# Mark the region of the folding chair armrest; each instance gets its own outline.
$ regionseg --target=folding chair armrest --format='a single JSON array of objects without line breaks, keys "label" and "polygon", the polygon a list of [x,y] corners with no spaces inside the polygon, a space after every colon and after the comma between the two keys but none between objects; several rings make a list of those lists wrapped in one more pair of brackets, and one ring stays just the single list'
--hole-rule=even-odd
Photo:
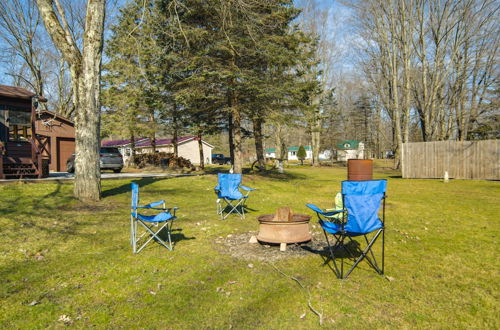
[{"label": "folding chair armrest", "polygon": [[[325,213],[333,213],[333,215],[335,215],[339,213],[341,213],[345,211],[345,209],[340,210],[336,209],[325,209],[325,211],[324,209]],[[327,215],[330,216],[332,215]]]},{"label": "folding chair armrest", "polygon": [[159,200],[161,201],[153,202],[152,203],[142,206],[137,206],[137,208],[150,209],[154,209],[158,206],[163,204],[166,202],[163,200]]},{"label": "folding chair armrest", "polygon": [[170,213],[170,210],[174,210],[174,211],[178,209],[178,207],[174,207],[168,208],[165,207],[161,208],[147,208],[153,210],[158,210],[169,211]]},{"label": "folding chair armrest", "polygon": [[242,185],[239,186],[239,187],[246,191],[252,191],[256,190],[256,188],[252,188]]},{"label": "folding chair armrest", "polygon": [[167,209],[170,213],[170,210],[173,210],[172,214],[175,218],[176,215],[175,212],[176,214],[176,210],[180,209],[177,207],[173,207],[168,209]]},{"label": "folding chair armrest", "polygon": [[322,215],[326,217],[330,217],[339,213],[341,213],[345,211],[343,210],[338,210],[327,212],[324,211],[330,211],[328,210],[323,211],[322,209],[313,204],[306,204],[306,206],[317,213]]},{"label": "folding chair armrest", "polygon": [[[345,211],[343,210],[334,210],[336,211],[326,212],[322,212],[322,216],[323,215],[326,217],[330,217],[340,213],[342,213]],[[324,210],[327,211],[329,210]]]}]

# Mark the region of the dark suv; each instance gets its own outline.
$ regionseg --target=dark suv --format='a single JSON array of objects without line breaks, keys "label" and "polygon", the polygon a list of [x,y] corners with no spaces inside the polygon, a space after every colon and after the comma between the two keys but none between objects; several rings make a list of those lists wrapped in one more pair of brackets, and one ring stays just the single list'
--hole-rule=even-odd
[{"label": "dark suv", "polygon": [[217,164],[221,165],[226,164],[231,164],[231,160],[230,157],[226,157],[222,154],[212,154],[212,164]]},{"label": "dark suv", "polygon": [[[100,170],[108,169],[112,170],[116,173],[120,173],[124,165],[122,156],[118,149],[113,147],[100,147]],[[72,173],[75,171],[75,167],[74,163],[75,159],[75,154],[73,153],[71,157],[67,161],[67,172]]]}]

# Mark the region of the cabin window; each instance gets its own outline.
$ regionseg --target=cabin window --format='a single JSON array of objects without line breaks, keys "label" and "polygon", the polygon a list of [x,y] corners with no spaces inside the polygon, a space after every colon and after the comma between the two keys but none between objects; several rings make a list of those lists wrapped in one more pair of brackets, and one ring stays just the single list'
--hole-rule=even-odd
[{"label": "cabin window", "polygon": [[30,141],[32,133],[31,130],[31,112],[25,111],[13,110],[9,110],[8,116],[9,136],[9,141]]}]

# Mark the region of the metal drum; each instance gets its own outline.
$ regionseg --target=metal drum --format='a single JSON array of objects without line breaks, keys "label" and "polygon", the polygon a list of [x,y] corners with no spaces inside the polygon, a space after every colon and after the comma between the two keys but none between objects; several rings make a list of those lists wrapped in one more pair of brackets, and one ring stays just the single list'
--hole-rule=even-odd
[{"label": "metal drum", "polygon": [[355,159],[348,159],[348,181],[364,181],[373,179],[373,160]]}]

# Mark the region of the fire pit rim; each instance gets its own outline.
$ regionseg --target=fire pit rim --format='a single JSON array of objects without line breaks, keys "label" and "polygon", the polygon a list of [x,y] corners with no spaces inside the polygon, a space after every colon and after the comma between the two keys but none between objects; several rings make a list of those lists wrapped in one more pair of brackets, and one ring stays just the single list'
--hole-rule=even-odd
[{"label": "fire pit rim", "polygon": [[[295,243],[301,243],[309,241],[313,238],[312,237],[309,231],[309,223],[311,219],[311,215],[301,214],[293,214],[291,221],[281,220],[274,220],[274,214],[265,214],[257,217],[259,224],[259,233],[257,237],[258,241],[262,243],[270,243],[274,244],[278,243],[286,243],[290,244]],[[298,228],[293,230],[292,228]]]},{"label": "fire pit rim", "polygon": [[[310,222],[311,218],[311,216],[310,215],[300,214],[293,214],[293,218],[289,221],[285,220],[273,220],[274,214],[265,214],[257,217],[258,222],[275,223],[289,224],[305,222]],[[296,220],[295,217],[299,217]],[[264,219],[267,218],[269,219]]]}]

